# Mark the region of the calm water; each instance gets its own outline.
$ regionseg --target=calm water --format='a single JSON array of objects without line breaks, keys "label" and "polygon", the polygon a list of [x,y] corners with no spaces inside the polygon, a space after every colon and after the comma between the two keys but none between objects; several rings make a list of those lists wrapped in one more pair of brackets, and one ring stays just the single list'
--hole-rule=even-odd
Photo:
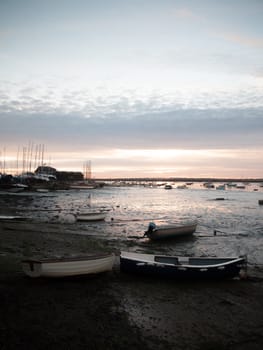
[{"label": "calm water", "polygon": [[[258,204],[258,200],[263,198],[263,188],[255,185],[250,185],[244,190],[235,189],[225,190],[206,189],[200,184],[193,184],[190,188],[166,190],[160,187],[154,188],[140,186],[124,187],[105,187],[101,189],[78,191],[64,191],[45,194],[24,194],[4,196],[0,194],[0,201],[2,214],[17,214],[29,217],[35,222],[52,222],[56,225],[64,224],[66,228],[65,234],[69,233],[89,235],[101,240],[107,240],[107,243],[118,249],[126,249],[139,252],[152,252],[179,255],[217,256],[228,255],[247,255],[250,265],[263,265],[263,206]],[[184,239],[177,241],[152,242],[142,236],[151,220],[157,223],[166,222],[188,222],[194,219],[198,220],[197,230],[192,238]],[[86,208],[107,210],[107,216],[105,222],[90,223],[76,222],[71,212]],[[214,237],[214,230],[218,231]],[[225,198],[219,201],[218,198]],[[257,191],[253,191],[256,186]]]}]

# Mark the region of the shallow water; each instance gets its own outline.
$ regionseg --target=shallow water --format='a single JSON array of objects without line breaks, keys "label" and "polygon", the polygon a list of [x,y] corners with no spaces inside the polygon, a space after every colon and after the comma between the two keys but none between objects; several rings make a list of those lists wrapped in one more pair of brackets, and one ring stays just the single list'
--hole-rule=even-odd
[{"label": "shallow water", "polygon": [[[44,194],[38,193],[25,193],[13,195],[0,195],[1,214],[18,215],[26,217],[35,222],[61,224],[66,225],[65,234],[69,233],[87,235],[106,241],[114,248],[133,251],[179,255],[216,256],[247,255],[249,263],[253,265],[263,265],[263,206],[258,204],[258,200],[263,198],[263,188],[258,186],[257,191],[254,190],[255,184],[243,190],[236,189],[226,190],[205,189],[201,184],[194,184],[191,188],[166,190],[162,187],[153,188],[140,186],[122,187],[114,187],[106,186],[100,189],[80,191],[61,191]],[[197,230],[193,236],[186,239],[152,242],[142,236],[151,220],[157,223],[166,222],[188,222],[194,219],[198,220]],[[100,209],[107,210],[107,216],[105,221],[92,223],[76,222],[73,214],[80,210]],[[215,237],[214,233],[215,229],[217,233]]]}]

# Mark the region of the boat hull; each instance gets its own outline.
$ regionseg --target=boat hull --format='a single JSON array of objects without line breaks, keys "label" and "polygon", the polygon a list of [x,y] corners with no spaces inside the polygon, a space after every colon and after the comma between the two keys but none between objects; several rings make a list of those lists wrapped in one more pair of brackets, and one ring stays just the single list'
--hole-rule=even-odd
[{"label": "boat hull", "polygon": [[175,225],[159,227],[154,228],[156,229],[146,231],[145,234],[147,237],[153,240],[165,239],[182,237],[187,236],[191,236],[196,230],[197,225],[195,222],[194,224],[181,226]]},{"label": "boat hull", "polygon": [[79,221],[101,221],[105,220],[106,216],[106,213],[101,213],[102,212],[98,213],[89,213],[77,214],[76,220]]},{"label": "boat hull", "polygon": [[32,260],[32,259],[22,261],[22,267],[24,272],[27,276],[35,278],[38,277],[49,277],[53,278],[85,275],[94,274],[100,273],[112,270],[115,258],[115,254],[108,254],[106,255],[101,255],[85,257],[70,258],[54,259]]},{"label": "boat hull", "polygon": [[246,259],[241,257],[227,258],[191,258],[183,257],[185,258],[157,256],[151,256],[148,254],[133,254],[122,252],[120,258],[120,267],[121,271],[131,273],[148,275],[162,277],[172,279],[187,279],[185,280],[202,279],[231,279],[239,276],[242,270],[246,270]]},{"label": "boat hull", "polygon": [[27,220],[27,217],[18,216],[6,215],[0,215],[0,221],[23,221]]}]

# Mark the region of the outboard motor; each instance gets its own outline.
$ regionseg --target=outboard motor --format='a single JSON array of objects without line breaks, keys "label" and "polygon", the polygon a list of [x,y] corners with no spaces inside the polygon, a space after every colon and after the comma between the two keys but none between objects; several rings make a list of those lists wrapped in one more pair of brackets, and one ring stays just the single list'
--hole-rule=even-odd
[{"label": "outboard motor", "polygon": [[145,230],[144,237],[148,235],[148,233],[152,232],[156,227],[156,224],[154,222],[150,222],[148,226],[148,228],[146,232]]},{"label": "outboard motor", "polygon": [[156,227],[156,224],[154,222],[150,222],[148,228],[148,232],[152,232]]}]

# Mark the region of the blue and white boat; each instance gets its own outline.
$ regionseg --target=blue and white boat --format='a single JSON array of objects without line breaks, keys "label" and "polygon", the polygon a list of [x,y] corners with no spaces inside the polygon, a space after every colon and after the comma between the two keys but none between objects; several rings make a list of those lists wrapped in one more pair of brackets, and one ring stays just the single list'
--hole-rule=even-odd
[{"label": "blue and white boat", "polygon": [[143,274],[176,279],[231,279],[231,278],[244,276],[246,269],[247,262],[245,257],[187,257],[169,256],[128,252],[122,251],[120,257],[120,267],[121,271],[125,272]]}]

